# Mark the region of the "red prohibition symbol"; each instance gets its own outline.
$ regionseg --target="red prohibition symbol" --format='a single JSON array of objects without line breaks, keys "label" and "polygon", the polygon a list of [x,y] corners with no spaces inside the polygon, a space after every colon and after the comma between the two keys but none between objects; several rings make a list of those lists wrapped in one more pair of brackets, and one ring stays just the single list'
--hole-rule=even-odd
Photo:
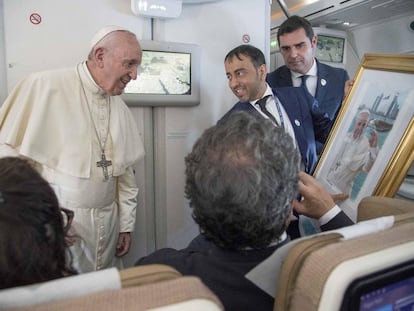
[{"label": "red prohibition symbol", "polygon": [[42,20],[41,16],[37,13],[32,13],[29,18],[30,22],[35,25],[36,25],[40,24]]}]

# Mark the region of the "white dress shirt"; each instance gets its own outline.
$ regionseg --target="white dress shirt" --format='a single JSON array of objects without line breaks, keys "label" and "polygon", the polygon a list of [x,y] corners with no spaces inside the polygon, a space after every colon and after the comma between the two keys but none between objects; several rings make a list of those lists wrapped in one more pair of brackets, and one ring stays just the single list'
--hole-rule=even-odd
[{"label": "white dress shirt", "polygon": [[[312,96],[315,96],[316,92],[317,84],[318,80],[317,75],[317,67],[315,59],[314,60],[313,64],[310,70],[304,75],[308,75],[308,77],[306,81],[306,85],[309,92]],[[294,87],[298,87],[301,86],[302,81],[301,79],[302,73],[291,71],[291,73],[292,83]]]},{"label": "white dress shirt", "polygon": [[[267,88],[263,96],[264,97],[270,95],[266,103],[266,108],[275,118],[279,125],[284,124],[285,132],[291,136],[296,146],[297,146],[295,135],[291,122],[283,106],[280,102],[277,97],[274,96],[272,91],[269,85],[267,85]],[[269,119],[261,110],[259,106],[255,104],[257,100],[250,102],[253,106],[264,118]],[[281,116],[280,116],[275,100],[279,101],[277,103],[280,107]],[[284,119],[282,123],[281,117]]]}]

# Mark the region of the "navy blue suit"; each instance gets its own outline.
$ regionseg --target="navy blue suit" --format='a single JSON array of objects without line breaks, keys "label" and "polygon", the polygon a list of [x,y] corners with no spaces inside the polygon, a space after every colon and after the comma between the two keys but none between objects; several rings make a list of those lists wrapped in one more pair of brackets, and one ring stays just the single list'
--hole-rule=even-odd
[{"label": "navy blue suit", "polygon": [[[177,250],[170,248],[163,248],[137,261],[135,265],[156,264],[165,264],[173,267],[184,275],[189,275],[198,276],[203,282],[207,286],[217,295],[222,302],[226,310],[248,311],[253,310],[268,311],[273,310],[273,306],[275,302],[274,298],[269,295],[247,279],[245,275],[259,264],[269,257],[277,249],[289,241],[288,239],[278,245],[261,249],[239,250],[231,250],[218,247],[208,241],[201,235],[200,235],[191,242],[187,248],[181,250]],[[341,212],[329,222],[321,227],[322,231],[337,229],[341,227],[352,225],[353,223],[343,212]]]},{"label": "navy blue suit", "polygon": [[[317,101],[307,92],[303,88],[288,87],[272,89],[273,93],[279,100],[286,112],[291,122],[295,135],[296,140],[300,151],[302,162],[305,168],[305,172],[312,173],[317,161],[316,144],[316,140],[324,143],[331,129],[332,123],[326,114],[322,113],[318,107]],[[260,117],[262,116],[249,102],[238,102],[225,114],[219,122],[225,120],[229,114],[235,111],[248,111]]]},{"label": "navy blue suit", "polygon": [[[332,67],[316,60],[317,64],[317,85],[315,95],[316,101],[317,99],[320,111],[327,113],[330,119],[334,122],[339,111],[343,100],[345,82],[349,79],[349,75],[344,69]],[[290,69],[285,65],[278,68],[274,71],[268,74],[266,78],[268,84],[272,87],[282,87],[293,86]],[[317,140],[316,145],[317,153],[320,154],[323,148],[324,142]]]},{"label": "navy blue suit", "polygon": [[[341,106],[344,94],[345,81],[349,80],[349,75],[344,69],[332,67],[317,61],[317,85],[315,97],[318,102],[320,111],[327,113],[332,120],[334,120]],[[278,68],[274,71],[268,74],[266,78],[267,83],[273,88],[278,87],[282,87],[293,86],[292,82],[290,69],[285,65]],[[321,82],[322,78],[325,82]]]}]

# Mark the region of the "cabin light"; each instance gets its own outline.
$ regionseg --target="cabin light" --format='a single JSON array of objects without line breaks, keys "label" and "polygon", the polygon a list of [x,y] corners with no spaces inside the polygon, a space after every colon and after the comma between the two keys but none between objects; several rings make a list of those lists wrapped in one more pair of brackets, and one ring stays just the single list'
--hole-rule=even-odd
[{"label": "cabin light", "polygon": [[148,4],[147,1],[142,1],[140,0],[138,3],[138,10],[141,11],[147,11]]},{"label": "cabin light", "polygon": [[181,14],[182,4],[182,0],[131,0],[131,9],[134,14],[138,16],[142,16],[154,18],[177,18]]},{"label": "cabin light", "polygon": [[349,22],[343,22],[343,25],[348,26],[350,26],[351,23]]},{"label": "cabin light", "polygon": [[273,48],[277,47],[278,44],[277,41],[271,41],[270,44],[271,47]]},{"label": "cabin light", "polygon": [[152,6],[151,4],[150,9],[154,10],[158,10],[165,11],[167,10],[165,6],[161,5],[157,5],[155,4],[153,5]]}]

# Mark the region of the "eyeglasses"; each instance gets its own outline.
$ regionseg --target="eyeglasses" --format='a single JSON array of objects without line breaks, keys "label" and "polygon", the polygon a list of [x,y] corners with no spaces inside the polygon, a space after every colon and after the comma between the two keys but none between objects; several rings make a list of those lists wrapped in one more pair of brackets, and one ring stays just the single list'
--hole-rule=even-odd
[{"label": "eyeglasses", "polygon": [[74,211],[64,208],[60,208],[63,222],[63,230],[65,235],[66,235],[70,227],[74,217]]}]

